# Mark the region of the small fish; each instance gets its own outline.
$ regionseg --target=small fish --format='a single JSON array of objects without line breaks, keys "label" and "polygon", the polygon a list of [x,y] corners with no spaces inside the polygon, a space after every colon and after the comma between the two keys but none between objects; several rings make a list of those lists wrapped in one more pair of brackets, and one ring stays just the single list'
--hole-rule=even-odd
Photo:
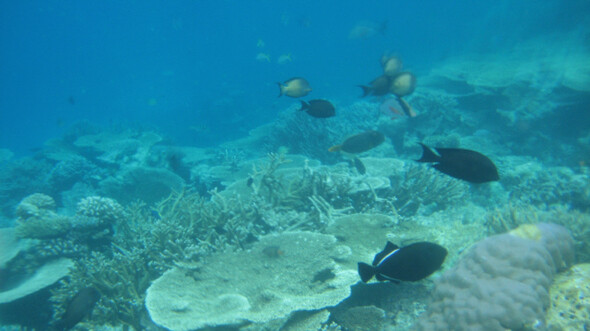
[{"label": "small fish", "polygon": [[260,53],[257,54],[256,59],[257,61],[262,62],[266,62],[270,63],[271,61],[270,55],[265,53],[260,52]]},{"label": "small fish", "polygon": [[389,98],[382,102],[380,106],[380,112],[386,115],[390,115],[392,120],[404,117],[416,117],[417,115],[410,105],[404,100],[400,98]]},{"label": "small fish", "polygon": [[390,281],[394,282],[407,281],[418,281],[427,277],[439,269],[444,261],[448,251],[443,246],[428,242],[418,242],[401,248],[388,241],[383,251],[375,255],[372,265],[360,262],[358,264],[358,271],[362,281],[366,283],[375,276],[378,281]]},{"label": "small fish", "polygon": [[293,61],[292,58],[291,53],[287,53],[289,54],[283,54],[279,56],[277,60],[277,64],[284,64],[289,63]]},{"label": "small fish", "polygon": [[282,84],[280,83],[276,83],[279,85],[280,91],[279,97],[285,95],[290,97],[297,98],[305,96],[312,91],[308,81],[306,79],[299,77],[289,79]]},{"label": "small fish", "polygon": [[390,92],[400,98],[404,96],[410,95],[415,90],[416,86],[416,77],[412,73],[408,72],[402,72],[392,77],[391,84],[389,89],[389,93]]},{"label": "small fish", "polygon": [[499,180],[499,175],[495,164],[486,156],[478,152],[470,150],[457,148],[434,148],[435,152],[429,147],[424,144],[420,143],[422,147],[423,151],[422,157],[415,161],[419,162],[436,163],[432,166],[439,171],[452,177],[474,183],[482,183]]},{"label": "small fish", "polygon": [[386,75],[382,75],[372,80],[368,85],[370,86],[358,85],[363,91],[362,97],[365,97],[369,95],[380,96],[385,95],[389,92],[391,84],[391,77]]},{"label": "small fish", "polygon": [[333,146],[328,150],[331,152],[336,152],[340,151],[352,154],[356,154],[364,152],[369,150],[380,145],[385,140],[385,136],[381,133],[373,130],[370,130],[365,132],[352,136],[346,139],[341,145],[337,145]]},{"label": "small fish", "polygon": [[306,111],[310,115],[317,118],[327,118],[331,117],[335,115],[335,107],[330,102],[326,100],[317,99],[315,100],[311,100],[308,102],[301,100],[301,109],[298,111]]},{"label": "small fish", "polygon": [[373,37],[379,34],[384,35],[387,29],[387,21],[385,21],[380,24],[374,22],[368,21],[358,21],[355,25],[349,32],[349,39],[358,40],[365,40]]},{"label": "small fish", "polygon": [[99,292],[94,287],[87,287],[80,290],[72,299],[68,305],[63,316],[54,326],[56,330],[70,330],[87,316],[90,314],[93,308],[100,298]]},{"label": "small fish", "polygon": [[256,43],[257,48],[260,48],[265,47],[265,43],[262,39],[258,39],[257,44]]},{"label": "small fish", "polygon": [[247,187],[252,187],[254,180],[254,178],[250,176],[250,178],[249,176],[246,182]]},{"label": "small fish", "polygon": [[262,249],[262,253],[268,257],[271,258],[278,258],[285,254],[284,253],[280,248],[281,247],[274,245],[270,245],[272,246],[268,246]]},{"label": "small fish", "polygon": [[161,216],[159,212],[158,211],[154,209],[150,209],[150,217],[151,215],[152,219],[157,220],[161,220]]},{"label": "small fish", "polygon": [[401,71],[402,67],[402,62],[400,58],[396,56],[393,56],[383,55],[381,59],[381,67],[382,65],[384,75],[391,76],[389,77],[394,76]]}]

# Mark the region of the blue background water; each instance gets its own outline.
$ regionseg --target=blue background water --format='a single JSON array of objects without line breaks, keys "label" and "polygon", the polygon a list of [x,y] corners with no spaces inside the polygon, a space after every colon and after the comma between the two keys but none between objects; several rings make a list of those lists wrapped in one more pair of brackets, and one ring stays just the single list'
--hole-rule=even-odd
[{"label": "blue background water", "polygon": [[[557,1],[420,1],[366,1],[362,2],[320,1],[3,1],[0,5],[0,148],[9,148],[21,155],[66,131],[75,121],[86,120],[101,125],[125,125],[154,127],[179,143],[204,146],[245,135],[249,129],[273,120],[278,111],[296,102],[287,98],[277,98],[278,90],[275,82],[302,75],[312,82],[315,98],[331,98],[345,103],[356,99],[361,92],[355,85],[365,83],[380,72],[377,60],[384,51],[392,51],[402,56],[406,65],[419,75],[447,57],[468,52],[490,52],[509,47],[527,38],[580,25],[590,12],[590,2],[582,0]],[[384,35],[378,34],[369,38],[351,39],[348,33],[363,20],[376,26],[386,21],[387,28]],[[275,62],[280,55],[291,53],[293,61],[285,64]],[[269,54],[271,63],[255,60],[258,53]],[[259,40],[264,41],[265,47],[256,47]]]}]

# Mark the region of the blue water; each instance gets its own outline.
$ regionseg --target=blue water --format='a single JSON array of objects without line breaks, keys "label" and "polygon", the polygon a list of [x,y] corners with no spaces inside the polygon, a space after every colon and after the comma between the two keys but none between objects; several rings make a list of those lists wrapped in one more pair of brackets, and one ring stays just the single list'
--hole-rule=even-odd
[{"label": "blue water", "polygon": [[[407,67],[417,73],[426,72],[436,63],[448,57],[466,52],[487,52],[509,47],[522,40],[549,32],[572,29],[584,23],[590,6],[586,0],[574,1],[465,1],[439,2],[366,1],[362,3],[334,1],[178,1],[174,2],[152,1],[4,1],[0,4],[0,145],[22,156],[41,146],[47,139],[61,135],[74,123],[84,120],[103,126],[124,125],[155,128],[179,143],[206,146],[246,135],[250,129],[273,120],[277,112],[294,102],[285,98],[279,99],[276,83],[294,76],[303,76],[313,83],[314,96],[351,102],[359,95],[358,84],[365,83],[379,73],[378,59],[385,50],[402,56]],[[361,39],[349,39],[349,33],[357,23],[365,21],[376,24],[386,23],[385,33]],[[291,53],[293,62],[277,65],[279,55]],[[270,55],[272,63],[255,61],[259,52]],[[191,130],[190,126],[208,129],[207,135]],[[265,47],[256,47],[259,40],[264,41]]]}]

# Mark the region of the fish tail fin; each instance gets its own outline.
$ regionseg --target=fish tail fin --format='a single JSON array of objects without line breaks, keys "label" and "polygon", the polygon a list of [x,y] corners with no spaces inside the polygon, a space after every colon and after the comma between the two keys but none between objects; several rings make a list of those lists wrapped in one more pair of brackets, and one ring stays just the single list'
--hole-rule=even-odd
[{"label": "fish tail fin", "polygon": [[300,107],[299,111],[303,111],[304,110],[309,109],[310,106],[309,103],[306,102],[302,100],[300,100],[301,104],[301,109]]},{"label": "fish tail fin", "polygon": [[422,143],[418,143],[422,146],[423,152],[422,157],[419,159],[415,161],[420,162],[439,162],[441,158],[440,156],[434,153],[431,148],[426,145]]},{"label": "fish tail fin", "polygon": [[280,97],[284,94],[283,91],[283,85],[279,82],[276,83],[278,84],[280,91],[278,97]]},{"label": "fish tail fin", "polygon": [[369,95],[371,92],[371,87],[361,85],[357,85],[363,90],[363,95],[360,97],[365,97]]},{"label": "fish tail fin", "polygon": [[361,279],[364,283],[367,283],[375,274],[375,268],[365,263],[359,262],[358,265],[358,272]]},{"label": "fish tail fin", "polygon": [[342,145],[335,145],[331,147],[327,150],[330,152],[337,152],[341,151],[342,147]]}]

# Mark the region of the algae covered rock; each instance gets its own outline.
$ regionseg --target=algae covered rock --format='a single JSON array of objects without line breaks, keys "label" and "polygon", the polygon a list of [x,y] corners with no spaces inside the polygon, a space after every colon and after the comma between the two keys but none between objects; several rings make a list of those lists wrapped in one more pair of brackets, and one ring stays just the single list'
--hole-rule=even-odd
[{"label": "algae covered rock", "polygon": [[146,300],[146,307],[153,321],[157,324],[172,330],[192,330],[208,326],[233,325],[250,322],[262,323],[285,317],[295,311],[316,310],[336,305],[350,295],[350,286],[359,280],[355,270],[341,268],[334,259],[341,255],[342,247],[338,244],[334,236],[308,232],[290,232],[264,236],[248,251],[221,253],[213,256],[197,271],[186,271],[176,268],[167,272],[153,283],[147,291]]},{"label": "algae covered rock", "polygon": [[584,330],[590,323],[590,264],[586,263],[576,265],[567,271],[558,275],[551,286],[550,291],[551,304],[546,317],[547,324],[550,330]]}]

